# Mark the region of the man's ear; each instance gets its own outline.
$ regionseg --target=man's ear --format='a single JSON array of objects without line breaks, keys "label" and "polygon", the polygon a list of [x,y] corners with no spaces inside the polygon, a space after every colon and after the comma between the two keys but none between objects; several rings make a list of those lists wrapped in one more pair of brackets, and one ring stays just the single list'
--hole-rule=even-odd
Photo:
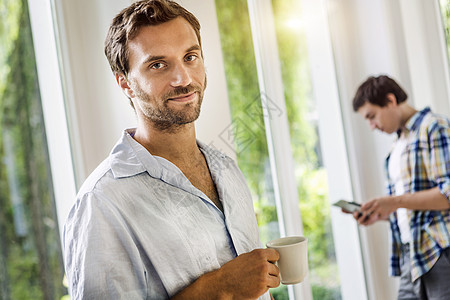
[{"label": "man's ear", "polygon": [[128,98],[134,98],[134,92],[130,86],[128,81],[124,74],[117,73],[115,74],[116,80],[116,81],[119,86]]},{"label": "man's ear", "polygon": [[388,101],[387,105],[392,105],[397,106],[398,104],[396,97],[393,93],[388,93],[386,96],[386,98]]}]

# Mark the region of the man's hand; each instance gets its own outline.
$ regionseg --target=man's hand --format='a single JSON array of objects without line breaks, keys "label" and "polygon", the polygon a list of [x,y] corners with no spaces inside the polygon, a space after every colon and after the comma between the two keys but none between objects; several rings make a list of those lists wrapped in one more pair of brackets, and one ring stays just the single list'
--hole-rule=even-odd
[{"label": "man's hand", "polygon": [[279,258],[278,252],[273,249],[256,249],[250,252],[242,254],[225,264],[219,269],[203,275],[196,281],[171,299],[219,299],[223,300],[240,299],[255,299],[267,292],[269,288],[274,288],[280,285],[279,271],[278,267],[274,264]]},{"label": "man's hand", "polygon": [[395,196],[389,196],[374,198],[361,206],[361,213],[357,212],[353,213],[353,217],[362,225],[370,225],[380,220],[387,220],[390,214],[399,208],[404,208],[412,210],[418,210],[422,211],[431,210],[446,210],[450,209],[450,202],[441,192],[438,186],[430,189],[421,191],[415,193],[411,193]]},{"label": "man's hand", "polygon": [[361,206],[361,213],[357,212],[352,215],[357,220],[359,224],[367,226],[372,224],[380,220],[386,220],[390,217],[388,216],[397,209],[397,202],[393,200],[393,196],[382,197],[373,199],[369,201]]},{"label": "man's hand", "polygon": [[257,249],[248,253],[242,254],[224,265],[218,270],[224,290],[224,294],[233,299],[255,299],[264,294],[269,288],[273,288],[280,285],[279,270],[274,264],[279,258],[278,251],[271,249]]}]

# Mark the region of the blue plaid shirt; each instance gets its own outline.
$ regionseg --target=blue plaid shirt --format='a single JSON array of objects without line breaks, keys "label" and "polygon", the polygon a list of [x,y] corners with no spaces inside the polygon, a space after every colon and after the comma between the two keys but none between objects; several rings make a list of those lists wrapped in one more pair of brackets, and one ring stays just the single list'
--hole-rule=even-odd
[{"label": "blue plaid shirt", "polygon": [[[413,193],[439,186],[440,192],[450,201],[450,157],[449,151],[450,139],[450,122],[449,118],[433,114],[428,107],[411,117],[406,124],[403,132],[407,139],[407,146],[400,158],[402,178],[404,185],[405,193]],[[411,245],[411,275],[413,282],[432,268],[444,249],[450,246],[450,210],[442,210],[422,211],[408,210],[412,240]],[[391,275],[400,276],[401,239],[399,227],[397,221],[397,212],[390,214],[390,224],[392,235]],[[386,159],[385,167],[387,175],[387,187],[389,195],[395,195],[395,185],[389,177],[388,167],[390,155]]]}]

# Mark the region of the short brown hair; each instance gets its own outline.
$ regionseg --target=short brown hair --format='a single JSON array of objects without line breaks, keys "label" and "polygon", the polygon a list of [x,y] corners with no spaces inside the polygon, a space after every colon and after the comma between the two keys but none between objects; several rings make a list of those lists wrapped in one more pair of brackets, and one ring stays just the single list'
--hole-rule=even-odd
[{"label": "short brown hair", "polygon": [[383,107],[387,105],[388,101],[386,96],[390,93],[394,94],[397,100],[397,104],[406,101],[407,97],[406,93],[399,85],[396,81],[389,77],[385,75],[381,75],[377,77],[370,76],[365,82],[360,85],[353,99],[353,108],[356,113],[366,102]]},{"label": "short brown hair", "polygon": [[109,28],[106,38],[104,51],[114,74],[122,74],[127,76],[129,69],[129,54],[127,46],[129,41],[133,39],[137,34],[140,28],[146,26],[158,25],[172,20],[178,17],[182,17],[188,21],[193,28],[197,37],[200,47],[201,45],[200,28],[200,24],[197,18],[191,13],[174,1],[166,0],[142,0],[133,3],[128,7],[122,10],[113,20]]}]

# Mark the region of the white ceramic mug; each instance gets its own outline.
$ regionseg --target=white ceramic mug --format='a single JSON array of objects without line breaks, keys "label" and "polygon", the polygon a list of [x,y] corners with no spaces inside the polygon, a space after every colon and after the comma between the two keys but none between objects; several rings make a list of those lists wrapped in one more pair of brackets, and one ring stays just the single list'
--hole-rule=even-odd
[{"label": "white ceramic mug", "polygon": [[285,237],[276,239],[271,241],[266,244],[267,248],[275,249],[280,255],[280,259],[276,263],[280,271],[280,275],[281,283],[286,284],[296,284],[302,282],[306,276],[308,272],[307,243],[307,238],[300,236],[292,236],[290,237]]}]

